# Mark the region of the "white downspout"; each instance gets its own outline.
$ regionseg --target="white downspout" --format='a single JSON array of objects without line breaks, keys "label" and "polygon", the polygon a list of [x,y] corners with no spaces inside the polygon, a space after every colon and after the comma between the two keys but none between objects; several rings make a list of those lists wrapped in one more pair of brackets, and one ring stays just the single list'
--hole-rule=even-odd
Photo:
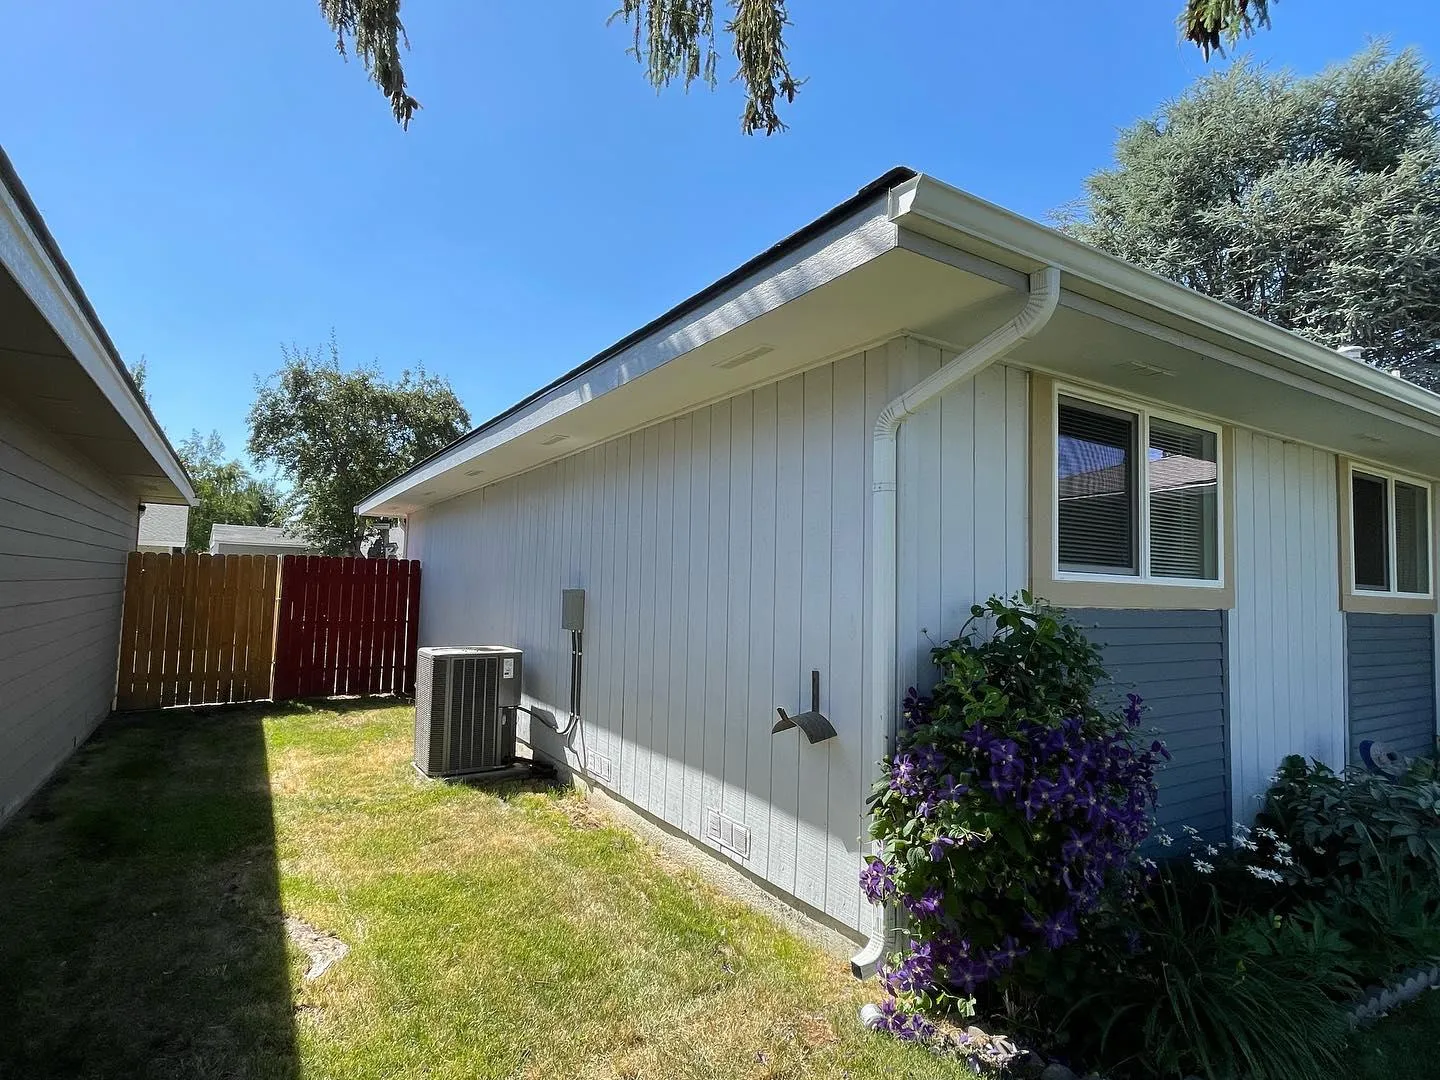
[{"label": "white downspout", "polygon": [[[1042,329],[1054,313],[1060,294],[1060,269],[1051,266],[1029,275],[1029,299],[1019,314],[895,399],[880,412],[873,434],[872,531],[873,552],[872,569],[871,683],[868,709],[873,737],[870,758],[872,768],[892,751],[897,717],[896,685],[897,525],[897,447],[900,424],[951,387],[971,378]],[[866,946],[851,959],[852,970],[859,979],[871,976],[888,951],[888,939],[895,926],[893,907],[881,904],[872,909],[873,923]],[[873,841],[866,840],[867,852],[876,853]]]}]

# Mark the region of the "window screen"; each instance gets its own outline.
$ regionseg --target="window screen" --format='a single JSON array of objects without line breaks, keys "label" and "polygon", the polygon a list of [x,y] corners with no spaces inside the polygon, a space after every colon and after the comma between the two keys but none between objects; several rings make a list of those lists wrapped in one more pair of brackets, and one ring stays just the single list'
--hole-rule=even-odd
[{"label": "window screen", "polygon": [[1356,472],[1352,474],[1352,515],[1355,586],[1359,590],[1388,591],[1390,587],[1388,541],[1389,532],[1387,498],[1387,484],[1384,479]]},{"label": "window screen", "polygon": [[1424,594],[1429,592],[1429,532],[1427,491],[1423,488],[1396,480],[1394,484],[1396,571],[1396,587],[1398,592]]},{"label": "window screen", "polygon": [[1155,418],[1150,419],[1146,473],[1149,503],[1150,569],[1154,576],[1210,580],[1218,579],[1218,470],[1217,441],[1215,433]]},{"label": "window screen", "polygon": [[1058,555],[1061,569],[1132,574],[1137,572],[1136,453],[1138,418],[1134,415],[1062,399],[1058,411]]}]

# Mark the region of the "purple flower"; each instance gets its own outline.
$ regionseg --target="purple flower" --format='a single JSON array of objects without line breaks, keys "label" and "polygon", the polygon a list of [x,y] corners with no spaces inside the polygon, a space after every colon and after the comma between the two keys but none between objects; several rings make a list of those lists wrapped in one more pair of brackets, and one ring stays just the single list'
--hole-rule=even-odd
[{"label": "purple flower", "polygon": [[941,835],[933,839],[929,847],[931,861],[938,862],[944,858],[946,846],[958,846],[958,841],[953,837]]},{"label": "purple flower", "polygon": [[872,904],[884,902],[894,892],[895,886],[892,867],[882,859],[875,858],[867,860],[860,874],[860,883],[865,894]]},{"label": "purple flower", "polygon": [[930,887],[919,898],[905,897],[903,901],[904,906],[914,915],[927,918],[936,916],[940,911],[943,905],[944,894],[938,888]]},{"label": "purple flower", "polygon": [[1140,725],[1143,699],[1137,694],[1131,693],[1127,695],[1124,714],[1127,725],[1133,729]]}]

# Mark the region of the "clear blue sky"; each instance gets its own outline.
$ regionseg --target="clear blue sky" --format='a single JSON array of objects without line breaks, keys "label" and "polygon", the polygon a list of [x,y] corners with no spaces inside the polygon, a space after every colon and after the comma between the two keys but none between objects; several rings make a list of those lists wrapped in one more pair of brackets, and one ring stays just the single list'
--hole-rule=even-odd
[{"label": "clear blue sky", "polygon": [[[0,137],[126,360],[147,357],[154,409],[173,437],[217,428],[233,453],[242,450],[254,379],[278,367],[280,342],[319,344],[334,330],[348,362],[377,361],[390,373],[420,362],[451,380],[477,423],[578,363],[833,205],[893,164],[909,164],[1034,218],[1077,196],[1086,173],[1108,162],[1115,130],[1176,94],[1207,68],[1194,48],[1178,43],[1174,19],[1181,0],[1011,0],[793,0],[792,67],[809,79],[781,136],[741,137],[737,87],[653,94],[626,53],[626,29],[605,24],[616,0],[540,4],[407,0],[410,87],[425,107],[405,134],[357,62],[341,63],[313,0],[253,0],[222,5],[181,0],[9,4],[3,19],[10,103]],[[1256,57],[1306,73],[1347,57],[1376,35],[1440,60],[1440,22],[1433,0],[1280,0],[1273,29],[1247,46]]]}]

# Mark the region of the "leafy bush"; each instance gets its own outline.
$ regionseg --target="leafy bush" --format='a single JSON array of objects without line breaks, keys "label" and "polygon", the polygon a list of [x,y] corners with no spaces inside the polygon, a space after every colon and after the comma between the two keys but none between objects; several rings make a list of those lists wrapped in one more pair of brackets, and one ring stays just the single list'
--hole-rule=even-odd
[{"label": "leafy bush", "polygon": [[909,914],[908,945],[888,963],[882,977],[904,1013],[937,1009],[969,1015],[980,987],[1022,986],[1046,965],[1025,959],[1071,944],[1108,892],[1135,886],[1133,852],[1150,831],[1155,797],[1154,767],[1165,751],[1161,744],[1136,745],[1141,701],[1132,695],[1123,713],[1104,710],[1095,703],[1094,689],[1105,676],[1097,648],[1057,613],[1023,595],[1014,603],[995,598],[976,608],[960,636],[932,652],[941,678],[928,699],[912,691],[904,704],[905,727],[873,793],[873,834],[882,844],[883,855],[868,862],[861,879],[872,902],[895,901]]},{"label": "leafy bush", "polygon": [[1425,881],[1440,882],[1440,785],[1433,760],[1417,759],[1403,776],[1394,779],[1351,769],[1340,775],[1323,764],[1294,756],[1286,757],[1266,798],[1262,819],[1295,845],[1300,859],[1316,878],[1329,878],[1338,885],[1393,872],[1414,875]]},{"label": "leafy bush", "polygon": [[1106,1062],[1118,1071],[1163,1076],[1198,1075],[1213,1079],[1298,1080],[1336,1076],[1349,1025],[1335,995],[1354,991],[1348,943],[1320,920],[1305,925],[1274,916],[1229,911],[1216,886],[1172,865],[1123,921],[1125,945],[1117,949],[1113,934],[1092,955],[1091,991],[1077,998],[1063,1020],[1072,1050]]}]

